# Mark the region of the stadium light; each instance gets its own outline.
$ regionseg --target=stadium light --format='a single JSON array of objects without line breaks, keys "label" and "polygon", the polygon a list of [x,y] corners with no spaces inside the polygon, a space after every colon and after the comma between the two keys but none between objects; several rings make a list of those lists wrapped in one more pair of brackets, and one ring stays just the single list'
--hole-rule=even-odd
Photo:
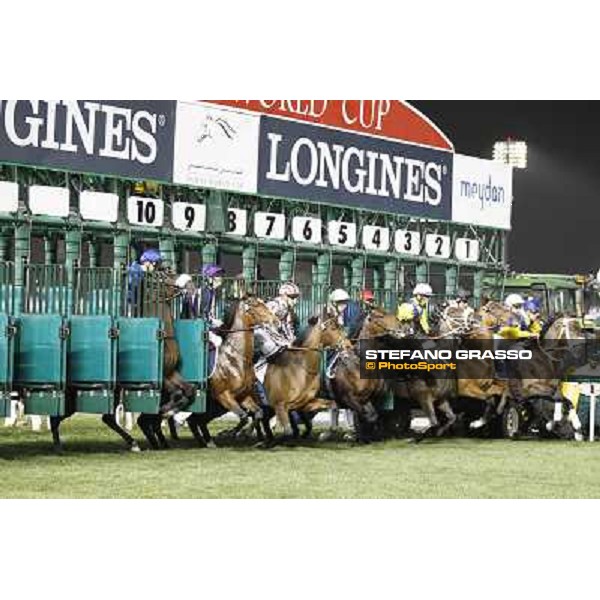
[{"label": "stadium light", "polygon": [[527,145],[525,141],[520,141],[509,139],[503,141],[499,141],[494,144],[493,155],[494,160],[511,166],[515,168],[523,169],[527,169]]}]

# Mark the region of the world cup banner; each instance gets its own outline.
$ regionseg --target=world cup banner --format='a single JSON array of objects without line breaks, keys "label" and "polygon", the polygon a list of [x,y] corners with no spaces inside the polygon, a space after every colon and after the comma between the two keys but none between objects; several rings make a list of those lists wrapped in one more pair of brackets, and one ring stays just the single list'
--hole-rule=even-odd
[{"label": "world cup banner", "polygon": [[175,128],[175,101],[83,100],[0,100],[0,162],[120,177],[170,182],[172,177],[173,155],[173,139]]}]

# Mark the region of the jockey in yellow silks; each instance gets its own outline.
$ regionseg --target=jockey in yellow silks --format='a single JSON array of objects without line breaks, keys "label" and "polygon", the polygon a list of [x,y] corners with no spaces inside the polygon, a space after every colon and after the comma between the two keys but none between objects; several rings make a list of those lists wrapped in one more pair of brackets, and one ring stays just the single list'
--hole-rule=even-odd
[{"label": "jockey in yellow silks", "polygon": [[431,286],[424,283],[418,283],[413,291],[413,296],[410,301],[399,305],[397,311],[397,319],[401,322],[412,322],[428,336],[430,330],[428,316],[428,306],[429,300],[433,293]]}]

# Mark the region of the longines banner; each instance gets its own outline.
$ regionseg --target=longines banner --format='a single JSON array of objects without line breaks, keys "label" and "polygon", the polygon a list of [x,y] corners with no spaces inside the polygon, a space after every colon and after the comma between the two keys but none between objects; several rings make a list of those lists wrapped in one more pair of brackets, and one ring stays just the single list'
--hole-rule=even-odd
[{"label": "longines banner", "polygon": [[176,103],[172,101],[91,100],[87,101],[1,100],[0,105],[0,162],[14,163],[140,179],[171,181],[172,175]]},{"label": "longines banner", "polygon": [[452,165],[452,153],[420,146],[404,144],[383,139],[277,118],[261,116],[258,171],[258,191],[260,195],[280,196],[315,201],[327,201],[347,206],[446,220],[451,219]]}]

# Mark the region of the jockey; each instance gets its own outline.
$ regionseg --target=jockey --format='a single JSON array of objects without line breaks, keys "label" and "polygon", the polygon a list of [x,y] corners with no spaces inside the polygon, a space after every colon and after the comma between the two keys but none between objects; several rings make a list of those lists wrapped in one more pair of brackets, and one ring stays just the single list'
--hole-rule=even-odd
[{"label": "jockey", "polygon": [[225,272],[221,266],[214,264],[209,264],[202,268],[201,273],[206,283],[201,289],[199,315],[204,319],[213,327],[219,327],[222,323],[216,317],[216,308],[217,292],[221,287],[223,282],[222,278]]},{"label": "jockey", "polygon": [[[515,293],[510,293],[505,300],[505,305],[510,309],[511,315],[507,323],[496,332],[495,337],[505,340],[523,340],[533,337],[537,336],[530,331],[531,322],[529,317],[524,308],[525,302],[522,296]],[[518,402],[523,401],[523,386],[519,374],[517,361],[511,360],[497,361],[497,365],[504,363],[508,380],[509,391],[512,397]]]},{"label": "jockey", "polygon": [[344,312],[343,318],[348,337],[352,340],[358,337],[366,318],[372,311],[375,307],[375,298],[374,294],[371,290],[365,289],[360,293],[360,301],[357,303],[350,300]]},{"label": "jockey", "polygon": [[427,336],[430,331],[428,316],[428,308],[429,300],[433,293],[431,286],[425,283],[418,283],[413,290],[413,296],[410,301],[399,305],[397,312],[397,319],[402,322],[413,322],[417,328],[422,330]]},{"label": "jockey", "polygon": [[344,326],[347,325],[348,320],[351,316],[348,311],[355,309],[349,309],[351,302],[349,294],[344,289],[335,289],[329,296],[326,312],[329,318],[337,319],[340,326]]},{"label": "jockey", "polygon": [[143,306],[143,295],[142,288],[143,278],[146,273],[152,273],[162,264],[163,258],[159,251],[155,249],[148,249],[143,252],[138,261],[134,261],[128,268],[128,302],[131,306],[134,313],[140,316]]},{"label": "jockey", "polygon": [[297,304],[300,294],[300,290],[296,284],[292,282],[285,282],[279,288],[277,297],[266,303],[271,312],[279,319],[280,325],[280,332],[289,343],[293,343],[297,333],[295,329],[297,321],[294,308]]},{"label": "jockey", "polygon": [[507,323],[497,331],[497,335],[504,339],[520,339],[532,337],[534,334],[530,331],[531,321],[529,316],[524,308],[525,302],[522,296],[516,293],[508,294],[504,304],[511,310],[511,317]]},{"label": "jockey", "polygon": [[528,329],[532,336],[539,337],[542,332],[544,324],[541,318],[541,302],[539,298],[530,297],[524,304],[523,309],[529,321],[529,325]]},{"label": "jockey", "polygon": [[188,274],[181,274],[176,280],[176,286],[181,290],[183,294],[180,318],[183,319],[194,319],[198,318],[199,312],[200,299],[198,291],[190,275]]}]

